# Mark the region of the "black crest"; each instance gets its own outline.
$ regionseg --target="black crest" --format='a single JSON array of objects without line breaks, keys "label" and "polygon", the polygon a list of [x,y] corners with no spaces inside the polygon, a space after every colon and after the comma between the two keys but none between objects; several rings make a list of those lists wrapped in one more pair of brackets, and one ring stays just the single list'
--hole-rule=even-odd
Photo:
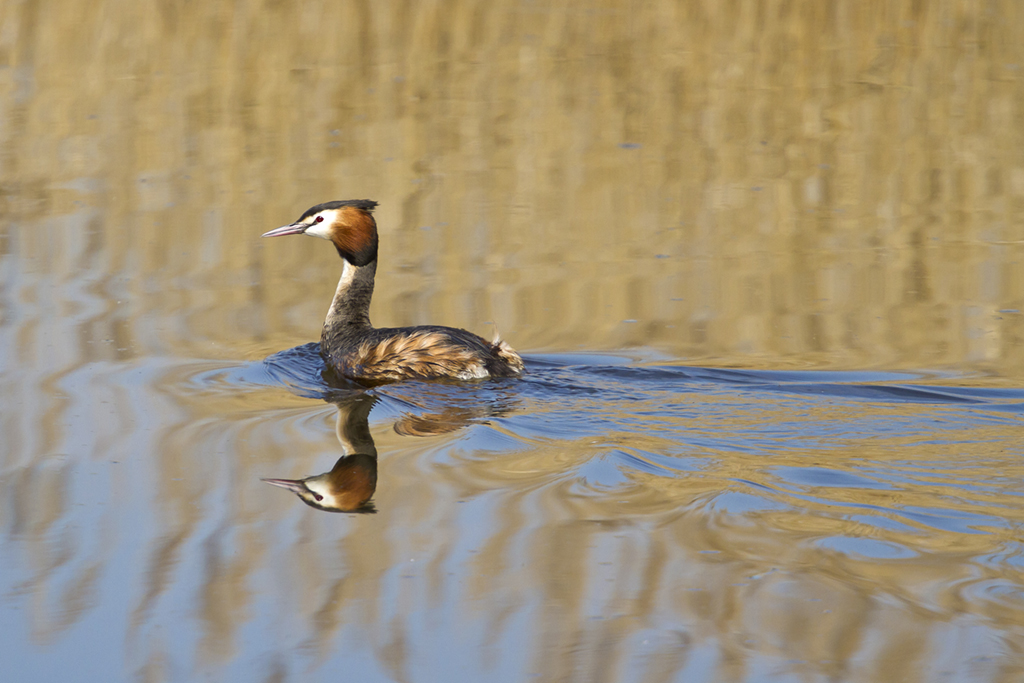
[{"label": "black crest", "polygon": [[345,207],[353,207],[370,213],[378,206],[378,202],[366,199],[361,199],[357,200],[348,200],[332,201],[319,204],[310,208],[300,217],[299,222],[322,211],[330,209],[339,209]]}]

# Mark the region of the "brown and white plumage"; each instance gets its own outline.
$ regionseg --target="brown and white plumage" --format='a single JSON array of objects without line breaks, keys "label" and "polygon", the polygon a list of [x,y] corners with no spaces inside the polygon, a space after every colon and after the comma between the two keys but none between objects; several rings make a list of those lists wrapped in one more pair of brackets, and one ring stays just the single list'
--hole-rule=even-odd
[{"label": "brown and white plumage", "polygon": [[374,506],[370,500],[375,491],[377,482],[377,451],[369,428],[368,417],[376,397],[363,393],[337,401],[336,435],[344,453],[329,472],[300,479],[263,478],[264,482],[294,492],[305,504],[320,510],[334,512],[374,512]]},{"label": "brown and white plumage", "polygon": [[264,237],[298,234],[307,234],[331,241],[344,261],[344,269],[324,325],[321,340],[321,352],[329,366],[337,373],[356,380],[373,383],[419,378],[475,379],[519,376],[524,368],[522,359],[509,345],[496,337],[492,343],[463,329],[438,326],[422,326],[403,328],[374,328],[368,319],[377,262],[378,236],[372,211],[378,204],[370,200],[344,200],[320,204],[307,210],[297,222],[265,233]]}]

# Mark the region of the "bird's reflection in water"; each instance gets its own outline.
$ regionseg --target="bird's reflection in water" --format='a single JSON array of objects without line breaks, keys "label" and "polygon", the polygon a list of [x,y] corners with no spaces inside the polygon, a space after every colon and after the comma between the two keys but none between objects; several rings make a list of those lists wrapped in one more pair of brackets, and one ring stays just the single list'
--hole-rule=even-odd
[{"label": "bird's reflection in water", "polygon": [[[329,472],[300,479],[263,478],[266,483],[292,491],[308,505],[321,511],[355,513],[370,513],[377,512],[371,500],[376,488],[377,478],[377,451],[369,427],[370,411],[379,398],[376,394],[359,391],[351,393],[336,394],[330,400],[337,408],[336,434],[344,453]],[[397,433],[408,436],[428,436],[449,433],[464,427],[482,417],[499,415],[507,411],[509,406],[498,404],[448,405],[436,412],[418,414],[406,413],[393,426]],[[440,392],[444,387],[438,386],[421,392],[417,399],[396,399],[410,407],[421,408],[423,399],[446,400],[452,398]]]},{"label": "bird's reflection in water", "polygon": [[370,411],[378,397],[365,393],[357,393],[333,400],[337,410],[336,434],[344,453],[329,472],[297,480],[268,478],[262,479],[267,483],[292,491],[306,504],[317,509],[330,512],[371,513],[376,511],[370,499],[375,492],[377,480],[377,452],[369,427],[368,419]]}]

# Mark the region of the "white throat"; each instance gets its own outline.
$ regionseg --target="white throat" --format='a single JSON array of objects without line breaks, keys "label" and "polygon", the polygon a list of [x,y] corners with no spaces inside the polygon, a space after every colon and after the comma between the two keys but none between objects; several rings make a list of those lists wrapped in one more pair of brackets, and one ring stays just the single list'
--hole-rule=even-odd
[{"label": "white throat", "polygon": [[341,303],[344,299],[344,295],[350,288],[355,278],[357,268],[343,258],[343,271],[338,283],[330,311],[332,313],[334,312],[337,304]]}]

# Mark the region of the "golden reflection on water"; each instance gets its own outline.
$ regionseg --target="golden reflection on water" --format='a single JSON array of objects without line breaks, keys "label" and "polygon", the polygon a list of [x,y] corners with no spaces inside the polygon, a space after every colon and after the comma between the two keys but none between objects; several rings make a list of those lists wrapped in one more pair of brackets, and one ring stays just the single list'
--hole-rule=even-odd
[{"label": "golden reflection on water", "polygon": [[[311,244],[263,245],[254,236],[317,201],[364,196],[381,201],[382,263],[375,313],[379,325],[442,321],[476,329],[493,320],[524,349],[655,347],[674,355],[733,363],[937,367],[967,362],[1014,375],[1021,364],[1021,205],[1024,183],[1018,22],[953,2],[871,10],[851,1],[803,11],[785,5],[683,6],[661,1],[641,7],[447,3],[398,10],[392,3],[316,5],[297,11],[271,4],[216,5],[154,13],[91,1],[40,22],[27,5],[10,3],[2,8],[4,120],[2,181],[5,216],[16,229],[7,240],[36,272],[100,271],[94,286],[107,298],[126,300],[130,310],[101,314],[107,337],[121,334],[116,348],[206,349],[267,338],[270,350],[316,335],[339,265]],[[178,323],[152,331],[151,311]]]},{"label": "golden reflection on water", "polygon": [[[1024,674],[1017,413],[1024,344],[1024,142],[1021,121],[1024,17],[1013,3],[612,3],[517,2],[140,4],[86,0],[66,5],[0,2],[0,508],[4,679],[64,673],[50,668],[87,646],[83,671],[160,681],[202,676],[281,681],[343,665],[371,680],[445,679],[457,660],[478,680],[673,680],[1012,681]],[[1006,409],[856,395],[849,383],[831,397],[727,392],[728,382],[636,399],[628,379],[594,386],[536,361],[533,383],[497,397],[482,390],[386,390],[370,425],[382,457],[375,516],[318,515],[258,478],[307,475],[337,460],[336,409],[224,369],[317,338],[341,265],[313,239],[266,245],[257,236],[318,201],[365,197],[380,200],[381,263],[373,314],[376,325],[446,323],[488,334],[491,323],[524,353],[635,349],[637,357],[746,368],[910,368],[949,372],[921,384],[1007,392]]]}]

